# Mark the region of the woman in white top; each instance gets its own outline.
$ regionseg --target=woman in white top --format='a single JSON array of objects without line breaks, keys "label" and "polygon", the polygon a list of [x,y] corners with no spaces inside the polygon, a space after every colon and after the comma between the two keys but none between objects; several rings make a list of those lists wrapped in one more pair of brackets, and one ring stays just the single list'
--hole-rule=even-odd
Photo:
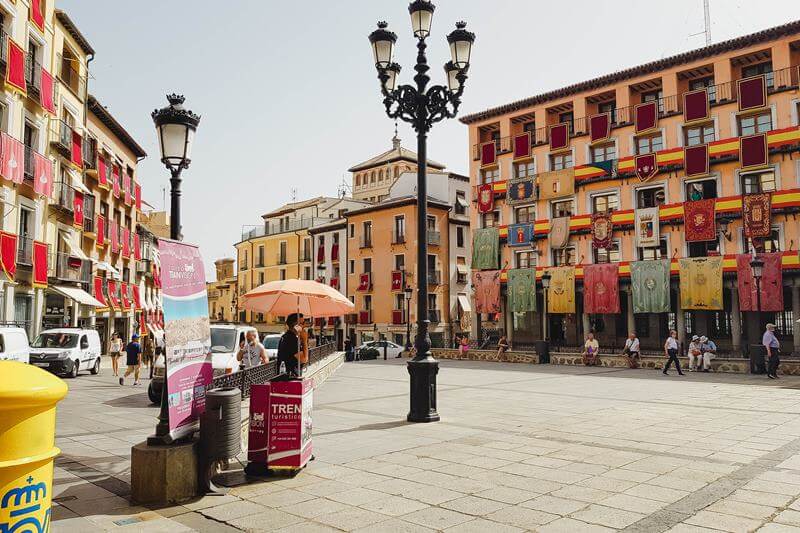
[{"label": "woman in white top", "polygon": [[670,365],[674,362],[677,371],[679,375],[684,375],[681,369],[679,359],[678,360],[679,347],[677,339],[677,330],[671,330],[670,335],[667,339],[664,346],[665,354],[668,358],[663,370],[663,374],[667,376]]},{"label": "woman in white top", "polygon": [[122,340],[117,332],[113,332],[110,344],[110,353],[112,364],[113,375],[118,377],[119,373],[119,368],[118,361],[121,354],[123,348],[123,344]]}]

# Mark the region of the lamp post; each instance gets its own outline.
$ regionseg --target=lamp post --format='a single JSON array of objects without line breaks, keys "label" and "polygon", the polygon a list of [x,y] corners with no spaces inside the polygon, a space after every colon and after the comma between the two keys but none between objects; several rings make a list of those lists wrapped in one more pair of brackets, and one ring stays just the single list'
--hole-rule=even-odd
[{"label": "lamp post", "polygon": [[405,306],[406,335],[406,339],[405,348],[407,352],[410,352],[412,346],[410,337],[411,333],[410,309],[410,305],[412,298],[413,292],[413,288],[407,285],[404,289],[404,296],[406,307]]},{"label": "lamp post", "polygon": [[[182,106],[185,100],[184,95],[170,94],[166,96],[170,105],[163,108],[154,110],[151,115],[157,131],[162,162],[171,173],[170,239],[181,240],[180,207],[180,197],[181,171],[190,166],[194,136],[201,117]],[[167,358],[165,349],[164,358],[164,373],[160,409],[155,435],[148,437],[148,444],[169,444],[173,441],[169,434],[169,425],[167,395]]]},{"label": "lamp post", "polygon": [[550,284],[551,278],[551,274],[546,270],[542,275],[541,279],[543,290],[543,340],[548,342],[548,316],[547,312],[548,298],[548,292]]},{"label": "lamp post", "polygon": [[758,331],[761,331],[761,296],[760,283],[763,273],[764,262],[754,253],[751,261],[750,262],[751,273],[756,286],[756,306],[758,327]]},{"label": "lamp post", "polygon": [[451,60],[444,67],[448,86],[438,85],[428,87],[429,79],[426,52],[426,39],[430,34],[434,4],[428,0],[414,0],[409,5],[413,33],[417,40],[417,59],[414,79],[415,85],[396,85],[401,68],[392,58],[397,35],[388,30],[385,22],[378,22],[378,28],[369,35],[387,115],[393,119],[399,119],[411,124],[417,133],[418,168],[417,173],[417,330],[415,338],[416,356],[407,362],[410,379],[410,409],[406,419],[411,422],[431,422],[439,420],[436,404],[436,377],[439,365],[430,352],[431,344],[429,333],[426,219],[427,215],[427,135],[434,123],[456,116],[466,80],[474,34],[466,30],[464,22],[456,23],[456,29],[447,36],[451,52]]}]

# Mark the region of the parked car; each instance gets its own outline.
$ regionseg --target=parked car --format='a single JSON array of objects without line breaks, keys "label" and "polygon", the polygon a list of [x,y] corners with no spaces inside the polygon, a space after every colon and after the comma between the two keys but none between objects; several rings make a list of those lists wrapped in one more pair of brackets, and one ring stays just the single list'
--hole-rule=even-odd
[{"label": "parked car", "polygon": [[27,333],[24,328],[9,326],[0,326],[0,360],[13,360],[25,363],[30,363],[30,348]]},{"label": "parked car", "polygon": [[44,368],[57,375],[65,375],[72,378],[76,378],[80,370],[88,370],[93,374],[98,374],[100,370],[101,352],[101,344],[98,332],[93,329],[67,328],[59,328],[42,331],[31,345],[30,358],[30,363],[36,366]]},{"label": "parked car", "polygon": [[[252,331],[258,334],[257,330],[251,326],[235,324],[211,324],[211,336],[212,367],[215,376],[223,374],[229,371],[236,371],[239,367],[239,363],[236,357],[240,343],[244,341],[247,332]],[[161,355],[155,360],[153,377],[148,387],[148,397],[152,403],[160,403],[164,379],[164,359]]]},{"label": "parked car", "polygon": [[378,341],[371,341],[363,343],[357,349],[357,353],[361,354],[361,351],[371,348],[378,350],[381,358],[384,353],[384,346],[386,349],[387,358],[393,358],[399,356],[404,351],[404,347],[387,340],[382,340]]},{"label": "parked car", "polygon": [[261,341],[266,350],[269,360],[277,359],[277,354],[278,344],[280,339],[282,335],[278,334],[267,334]]}]

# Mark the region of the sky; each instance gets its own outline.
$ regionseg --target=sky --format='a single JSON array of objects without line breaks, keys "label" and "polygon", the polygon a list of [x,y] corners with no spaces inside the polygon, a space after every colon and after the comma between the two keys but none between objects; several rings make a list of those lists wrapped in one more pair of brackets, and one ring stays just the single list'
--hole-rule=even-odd
[{"label": "sky", "polygon": [[[367,35],[384,19],[398,36],[395,59],[403,68],[400,83],[411,83],[416,51],[405,0],[298,0],[291,2],[272,0],[115,0],[57,0],[57,6],[67,12],[97,52],[90,66],[90,90],[149,153],[137,171],[145,200],[158,209],[169,203],[168,172],[161,166],[150,112],[166,105],[165,93],[184,93],[187,107],[202,116],[189,169],[183,172],[182,221],[185,241],[200,244],[208,279],[214,280],[213,263],[219,257],[234,257],[243,226],[260,225],[261,215],[291,200],[294,191],[298,200],[323,195],[335,196],[350,167],[390,148],[395,125],[385,114]],[[450,57],[445,37],[460,19],[476,34],[469,75],[460,111],[463,115],[705,45],[702,0],[645,1],[639,0],[434,0],[436,7],[427,52],[433,83],[445,83],[442,66]],[[800,3],[795,0],[710,0],[712,43],[800,19]],[[429,137],[428,156],[458,173],[468,173],[468,128],[455,119],[436,124]],[[412,128],[400,122],[399,135],[408,149],[417,149]]]}]

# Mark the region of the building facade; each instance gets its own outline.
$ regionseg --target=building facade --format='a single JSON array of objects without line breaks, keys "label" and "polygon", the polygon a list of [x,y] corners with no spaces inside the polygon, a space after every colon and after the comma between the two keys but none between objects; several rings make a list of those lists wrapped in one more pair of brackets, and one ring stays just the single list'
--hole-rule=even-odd
[{"label": "building facade", "polygon": [[216,277],[216,281],[207,283],[209,310],[209,316],[212,322],[236,322],[238,315],[238,297],[236,271],[236,260],[232,258],[223,258],[215,261]]},{"label": "building facade", "polygon": [[[313,239],[312,243],[313,259],[312,270],[317,281],[327,284],[336,289],[342,294],[346,296],[348,287],[348,276],[344,274],[347,263],[347,221],[345,216],[332,221],[310,228],[309,233]],[[346,333],[345,324],[345,316],[316,319],[314,325],[320,333],[327,337],[333,337],[338,347],[342,349]]]},{"label": "building facade", "polygon": [[[578,345],[587,331],[595,330],[603,346],[621,346],[627,333],[635,331],[646,348],[660,349],[670,329],[676,328],[682,341],[694,334],[710,336],[725,351],[739,353],[759,342],[765,321],[774,322],[787,350],[800,351],[800,268],[798,260],[800,188],[797,152],[800,148],[798,81],[800,60],[800,21],[568,86],[461,118],[470,129],[470,179],[474,188],[472,222],[483,249],[491,255],[493,227],[499,237],[499,260],[483,262],[484,271],[500,270],[502,313],[482,313],[476,338],[508,331],[514,345],[523,346],[545,337],[557,344]],[[762,279],[775,285],[772,298],[761,313],[744,309],[757,308],[748,258],[736,256],[755,252],[780,266]],[[530,305],[518,307],[518,287],[507,290],[512,269],[534,269],[538,280]],[[666,270],[658,308],[639,302],[646,290],[662,286],[649,284],[641,273],[653,268]],[[549,313],[545,311],[541,280],[545,269],[551,277]],[[479,296],[483,312],[490,288]],[[511,297],[520,311],[508,312]]]}]

